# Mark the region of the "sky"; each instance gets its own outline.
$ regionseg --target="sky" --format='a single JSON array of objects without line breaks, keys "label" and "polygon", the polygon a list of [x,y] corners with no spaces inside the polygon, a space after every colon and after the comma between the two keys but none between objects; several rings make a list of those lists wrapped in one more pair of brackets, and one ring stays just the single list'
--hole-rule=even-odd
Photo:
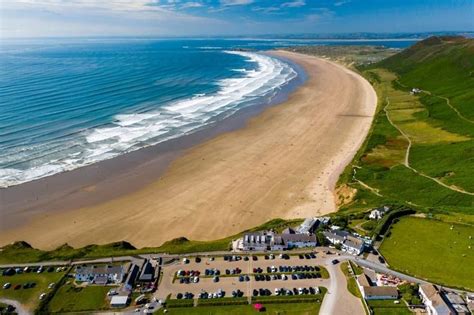
[{"label": "sky", "polygon": [[347,33],[362,32],[385,33],[408,32],[463,31],[474,31],[474,0],[194,0],[190,1],[180,0],[0,0],[0,38],[29,37],[123,36],[221,36],[304,33]]}]

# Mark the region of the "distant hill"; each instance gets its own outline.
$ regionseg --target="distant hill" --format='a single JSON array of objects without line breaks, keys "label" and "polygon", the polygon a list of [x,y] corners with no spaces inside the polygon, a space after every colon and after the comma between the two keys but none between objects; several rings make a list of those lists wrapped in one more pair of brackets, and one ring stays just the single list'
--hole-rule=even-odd
[{"label": "distant hill", "polygon": [[474,119],[474,39],[457,36],[434,36],[419,42],[405,50],[376,64],[375,67],[387,68],[401,76],[400,82],[411,87],[418,87],[425,90],[428,90],[435,94],[449,98],[454,106],[465,116],[470,119]]},{"label": "distant hill", "polygon": [[[402,204],[421,211],[445,213],[454,212],[474,215],[474,39],[457,36],[434,36],[421,41],[406,49],[379,62],[358,68],[370,80],[377,92],[380,106],[367,142],[346,173],[350,175],[345,177],[349,186],[356,189],[357,193],[352,203],[345,208],[367,208],[367,205],[379,206],[383,204]],[[474,216],[466,216],[465,220],[474,223]]]}]

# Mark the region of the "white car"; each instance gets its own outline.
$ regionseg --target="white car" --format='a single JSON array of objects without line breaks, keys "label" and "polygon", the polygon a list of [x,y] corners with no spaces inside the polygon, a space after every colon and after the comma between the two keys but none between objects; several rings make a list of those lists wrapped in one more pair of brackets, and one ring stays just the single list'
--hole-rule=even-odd
[{"label": "white car", "polygon": [[3,285],[3,289],[9,289],[7,288],[11,287],[11,283],[6,283]]},{"label": "white car", "polygon": [[48,289],[50,289],[54,288],[55,284],[53,281],[52,284],[51,282],[48,286]]},{"label": "white car", "polygon": [[41,295],[40,293],[39,299],[42,300],[46,297],[46,293],[42,293]]},{"label": "white car", "polygon": [[298,294],[301,295],[304,293],[303,288],[300,287],[298,290]]},{"label": "white car", "polygon": [[287,280],[288,278],[284,273],[282,276],[282,280]]}]

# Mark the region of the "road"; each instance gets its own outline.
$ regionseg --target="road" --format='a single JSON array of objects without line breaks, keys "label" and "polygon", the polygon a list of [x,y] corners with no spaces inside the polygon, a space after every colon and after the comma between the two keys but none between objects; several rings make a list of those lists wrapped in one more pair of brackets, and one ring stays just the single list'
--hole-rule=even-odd
[{"label": "road", "polygon": [[[333,257],[326,259],[324,264],[330,275],[330,282],[328,288],[327,286],[328,291],[323,301],[320,311],[320,315],[331,315],[335,314],[346,315],[365,315],[365,313],[361,300],[350,293],[347,289],[347,279],[340,267],[340,263],[334,265],[330,262],[335,258]],[[344,258],[338,257],[338,260],[344,260]]]}]

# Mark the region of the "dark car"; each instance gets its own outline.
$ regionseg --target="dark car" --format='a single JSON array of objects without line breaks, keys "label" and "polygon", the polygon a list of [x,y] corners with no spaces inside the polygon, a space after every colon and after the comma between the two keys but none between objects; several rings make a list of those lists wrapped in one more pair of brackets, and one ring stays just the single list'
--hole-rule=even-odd
[{"label": "dark car", "polygon": [[244,256],[243,260],[245,261],[249,261],[249,257],[248,256]]},{"label": "dark car", "polygon": [[335,259],[333,261],[332,259],[332,264],[335,265],[339,263],[339,260]]},{"label": "dark car", "polygon": [[378,253],[376,249],[374,247],[371,252],[373,253],[371,254],[378,255]]},{"label": "dark car", "polygon": [[385,262],[384,258],[380,256],[378,256],[378,259],[380,263],[384,264]]},{"label": "dark car", "polygon": [[200,263],[201,262],[201,258],[199,257],[195,257],[195,261],[196,263]]},{"label": "dark car", "polygon": [[252,293],[252,294],[254,297],[259,295],[257,294],[259,293],[257,289],[254,289]]},{"label": "dark car", "polygon": [[183,294],[182,293],[178,293],[176,297],[178,299],[182,299],[183,298]]},{"label": "dark car", "polygon": [[299,257],[299,259],[304,259],[304,255],[302,254],[300,254]]},{"label": "dark car", "polygon": [[14,286],[14,290],[18,290],[22,287],[21,284],[18,284]]},{"label": "dark car", "polygon": [[258,259],[258,257],[254,255],[253,254],[252,259],[253,261],[257,261]]}]

